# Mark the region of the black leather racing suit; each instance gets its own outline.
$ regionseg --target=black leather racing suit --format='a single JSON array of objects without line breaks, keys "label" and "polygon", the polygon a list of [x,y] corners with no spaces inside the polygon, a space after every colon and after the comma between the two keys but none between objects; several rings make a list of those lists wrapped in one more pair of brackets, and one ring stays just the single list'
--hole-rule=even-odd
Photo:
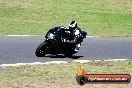
[{"label": "black leather racing suit", "polygon": [[68,42],[74,44],[75,44],[75,46],[74,51],[77,52],[78,52],[79,49],[81,45],[82,41],[80,41],[81,39],[80,40],[81,36],[81,30],[78,26],[75,30],[71,31],[70,32],[69,38]]}]

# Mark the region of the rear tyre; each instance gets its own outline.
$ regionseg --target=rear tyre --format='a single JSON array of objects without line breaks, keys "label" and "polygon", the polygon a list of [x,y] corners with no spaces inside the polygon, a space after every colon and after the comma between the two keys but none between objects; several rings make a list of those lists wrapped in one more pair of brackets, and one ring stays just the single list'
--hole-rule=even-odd
[{"label": "rear tyre", "polygon": [[46,46],[46,42],[44,42],[40,44],[37,48],[35,53],[37,57],[42,57],[46,55],[45,50]]}]

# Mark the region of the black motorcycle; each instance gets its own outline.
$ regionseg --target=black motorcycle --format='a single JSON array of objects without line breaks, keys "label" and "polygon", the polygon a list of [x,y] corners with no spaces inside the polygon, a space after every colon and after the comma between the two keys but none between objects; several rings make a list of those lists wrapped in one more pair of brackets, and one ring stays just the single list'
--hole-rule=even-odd
[{"label": "black motorcycle", "polygon": [[[46,40],[40,44],[37,48],[35,53],[37,57],[42,57],[46,55],[47,54],[51,54],[55,55],[62,54],[66,56],[67,57],[69,57],[76,53],[78,53],[74,51],[74,50],[76,46],[75,45],[77,44],[73,44],[71,43],[65,42],[65,39],[68,39],[69,35],[69,32],[66,30],[65,29],[63,26],[58,26],[60,27],[56,27],[52,29],[51,29],[47,32],[46,37],[45,35]],[[86,38],[87,33],[83,31],[81,31],[81,35],[78,41],[81,43],[82,43],[84,38]]]}]

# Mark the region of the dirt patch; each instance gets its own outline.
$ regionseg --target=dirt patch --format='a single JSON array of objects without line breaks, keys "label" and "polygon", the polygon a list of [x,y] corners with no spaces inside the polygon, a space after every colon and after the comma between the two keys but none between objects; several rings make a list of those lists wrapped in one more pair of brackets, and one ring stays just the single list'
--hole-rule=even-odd
[{"label": "dirt patch", "polygon": [[19,0],[0,0],[0,5],[5,6],[9,7],[8,6],[14,7],[27,8],[32,7],[32,4],[30,2]]},{"label": "dirt patch", "polygon": [[131,6],[132,0],[107,0],[106,3],[108,7],[108,9],[112,10],[113,9],[116,11],[123,11],[128,12],[132,12],[132,4]]}]

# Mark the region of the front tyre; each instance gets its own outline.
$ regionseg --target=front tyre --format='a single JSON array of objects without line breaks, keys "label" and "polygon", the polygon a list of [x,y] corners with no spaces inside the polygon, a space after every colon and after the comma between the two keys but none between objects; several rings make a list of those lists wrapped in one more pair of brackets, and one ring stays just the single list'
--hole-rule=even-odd
[{"label": "front tyre", "polygon": [[47,42],[44,42],[40,44],[37,48],[35,53],[37,57],[42,57],[46,55],[45,51],[46,43]]}]

